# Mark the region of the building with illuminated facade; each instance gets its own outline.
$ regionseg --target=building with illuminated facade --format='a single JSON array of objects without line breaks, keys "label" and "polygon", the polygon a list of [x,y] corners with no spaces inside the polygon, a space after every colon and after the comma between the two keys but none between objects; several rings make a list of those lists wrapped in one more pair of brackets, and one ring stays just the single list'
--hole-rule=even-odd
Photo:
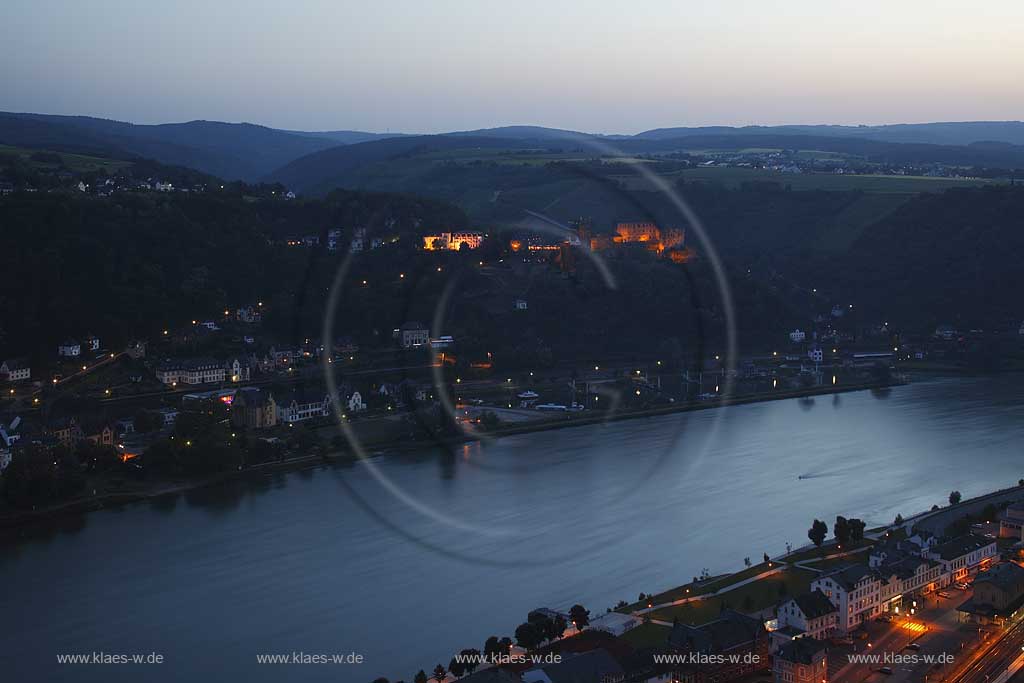
[{"label": "building with illuminated facade", "polygon": [[448,250],[459,251],[464,244],[468,249],[475,249],[479,247],[485,237],[483,233],[471,231],[464,231],[462,232],[444,232],[432,235],[427,235],[423,237],[425,250]]}]

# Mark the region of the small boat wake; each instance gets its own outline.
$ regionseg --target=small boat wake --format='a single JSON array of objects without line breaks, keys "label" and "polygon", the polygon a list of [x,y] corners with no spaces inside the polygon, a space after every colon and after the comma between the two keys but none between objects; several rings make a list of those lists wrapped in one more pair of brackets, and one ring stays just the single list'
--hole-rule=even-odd
[{"label": "small boat wake", "polygon": [[843,476],[854,471],[856,468],[845,468],[836,470],[821,472],[814,472],[798,475],[798,480],[814,479],[819,478]]}]

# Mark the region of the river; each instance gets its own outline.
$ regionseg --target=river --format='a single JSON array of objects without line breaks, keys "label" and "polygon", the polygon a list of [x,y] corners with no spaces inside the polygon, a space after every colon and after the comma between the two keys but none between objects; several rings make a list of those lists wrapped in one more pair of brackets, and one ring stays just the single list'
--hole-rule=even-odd
[{"label": "river", "polygon": [[[418,669],[430,670],[461,648],[481,646],[488,635],[510,635],[532,607],[565,608],[578,601],[597,613],[618,601],[683,583],[706,567],[713,573],[742,568],[743,560],[807,543],[806,530],[815,516],[831,523],[837,514],[864,518],[871,526],[944,503],[952,488],[967,497],[1012,484],[1024,475],[1024,377],[929,378],[882,393],[869,391],[771,402],[523,435],[461,447],[450,457],[427,451],[375,457],[372,464],[388,482],[414,496],[412,505],[385,489],[365,463],[285,473],[64,519],[0,547],[0,670],[7,681],[323,680],[367,683],[380,675],[409,681]],[[359,653],[362,664],[257,664],[257,653]],[[163,664],[57,664],[58,653],[161,654]]]}]

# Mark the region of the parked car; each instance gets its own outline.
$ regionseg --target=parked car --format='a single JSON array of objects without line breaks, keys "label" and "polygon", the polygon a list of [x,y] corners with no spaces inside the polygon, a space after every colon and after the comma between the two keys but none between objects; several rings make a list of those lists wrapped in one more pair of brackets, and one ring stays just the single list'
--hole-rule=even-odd
[{"label": "parked car", "polygon": [[917,642],[912,642],[907,645],[905,649],[913,650],[914,651],[919,651],[921,646]]},{"label": "parked car", "polygon": [[949,598],[950,596],[949,592],[943,591],[938,591],[937,595],[943,598]]},{"label": "parked car", "polygon": [[878,672],[885,675],[891,675],[893,674],[893,670],[889,667],[882,667],[878,669]]},{"label": "parked car", "polygon": [[893,621],[892,615],[888,614],[881,614],[875,618],[875,622],[889,623]]},{"label": "parked car", "polygon": [[853,644],[853,639],[849,637],[840,637],[831,637],[830,642],[834,645],[844,645],[848,646]]},{"label": "parked car", "polygon": [[861,640],[865,640],[869,637],[866,631],[861,630],[857,631],[853,634],[856,639]]}]

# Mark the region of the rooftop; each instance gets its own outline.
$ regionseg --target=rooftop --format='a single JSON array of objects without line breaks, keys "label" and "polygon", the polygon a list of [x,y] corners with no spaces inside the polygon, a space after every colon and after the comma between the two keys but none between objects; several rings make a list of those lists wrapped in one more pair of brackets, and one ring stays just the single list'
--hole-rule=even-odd
[{"label": "rooftop", "polygon": [[972,535],[964,535],[941,544],[933,548],[932,552],[937,554],[941,559],[949,561],[958,558],[985,547],[995,542],[989,539],[985,539]]},{"label": "rooftop", "polygon": [[820,656],[824,655],[828,649],[825,642],[809,637],[802,637],[788,641],[781,646],[774,656],[785,661],[800,664],[811,664]]},{"label": "rooftop", "polygon": [[988,570],[978,574],[975,580],[975,584],[982,583],[991,583],[1005,591],[1009,591],[1016,590],[1017,586],[1024,582],[1024,568],[1013,562],[1006,562],[997,564]]},{"label": "rooftop", "polygon": [[817,589],[808,593],[805,593],[793,598],[799,608],[806,618],[813,619],[836,612],[836,608],[823,592]]},{"label": "rooftop", "polygon": [[669,639],[669,644],[680,649],[704,652],[724,652],[754,642],[764,630],[763,624],[758,620],[726,608],[718,619],[698,626],[691,626],[679,623],[674,624]]}]

